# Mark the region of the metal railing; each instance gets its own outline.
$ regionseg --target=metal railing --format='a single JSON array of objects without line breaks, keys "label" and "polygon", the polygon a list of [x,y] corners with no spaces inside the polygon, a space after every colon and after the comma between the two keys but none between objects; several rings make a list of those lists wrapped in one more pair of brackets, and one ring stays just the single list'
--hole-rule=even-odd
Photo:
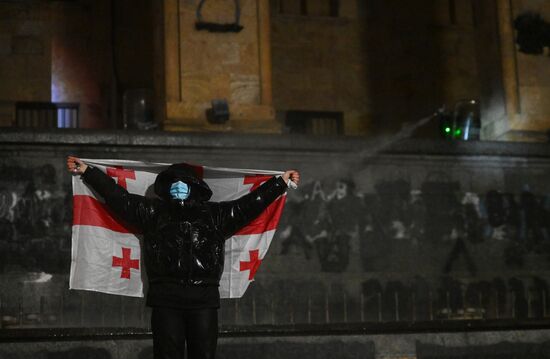
[{"label": "metal railing", "polygon": [[64,103],[42,102],[16,102],[16,114],[15,123],[16,127],[25,128],[79,128],[79,103]]},{"label": "metal railing", "polygon": [[[246,326],[263,325],[281,326],[290,325],[366,323],[398,323],[433,322],[469,320],[483,321],[508,320],[549,320],[547,290],[528,290],[523,293],[512,291],[492,293],[488,296],[480,292],[470,298],[477,298],[468,300],[465,291],[459,294],[448,291],[442,291],[422,293],[421,299],[414,293],[387,292],[363,293],[355,297],[344,291],[325,290],[321,293],[312,294],[305,292],[301,298],[285,297],[282,291],[276,295],[261,294],[251,290],[243,298],[223,300],[219,318],[221,325],[242,325]],[[2,328],[79,327],[134,327],[149,328],[150,309],[145,307],[144,299],[120,297],[84,292],[68,291],[62,295],[51,297],[42,296],[32,300],[20,298],[16,303],[8,303],[0,296],[0,315]]]}]

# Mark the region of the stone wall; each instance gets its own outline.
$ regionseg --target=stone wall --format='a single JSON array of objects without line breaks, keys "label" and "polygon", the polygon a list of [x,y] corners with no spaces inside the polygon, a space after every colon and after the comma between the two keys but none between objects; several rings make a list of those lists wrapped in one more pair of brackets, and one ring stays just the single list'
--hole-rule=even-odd
[{"label": "stone wall", "polygon": [[[474,7],[467,1],[356,1],[352,0],[330,1],[301,1],[305,6],[302,10],[298,2],[283,0],[272,1],[273,86],[274,106],[284,119],[284,112],[291,110],[320,111],[335,111],[344,113],[344,133],[350,135],[387,133],[399,129],[403,123],[414,121],[428,115],[444,104],[450,109],[460,99],[478,99],[480,94],[476,56]],[[331,3],[339,4],[337,16],[329,16],[328,10]],[[437,136],[437,125],[423,129],[425,135]]]},{"label": "stone wall", "polygon": [[111,8],[110,1],[98,1],[81,0],[72,2],[48,2],[38,1],[16,2],[3,2],[0,6],[0,113],[0,126],[11,126],[15,120],[15,101],[79,103],[79,128],[116,128],[122,126],[122,101],[122,96],[127,89],[145,88],[153,91],[153,24],[151,18],[152,4],[149,0],[137,1],[117,1]]},{"label": "stone wall", "polygon": [[[217,357],[224,359],[250,357],[259,357],[269,359],[340,358],[345,359],[444,359],[488,359],[495,358],[504,359],[523,358],[546,359],[550,343],[550,332],[546,330],[498,331],[450,333],[441,332],[406,334],[366,334],[350,333],[341,335],[327,334],[294,334],[290,332],[283,335],[256,335],[252,332],[240,333],[222,332],[218,344]],[[38,340],[23,336],[13,340],[1,338],[0,357],[12,359],[34,358],[41,359],[49,358],[70,359],[76,358],[105,359],[153,359],[152,340],[149,335],[113,337],[91,336],[87,338],[67,337],[64,341],[43,338]]]},{"label": "stone wall", "polygon": [[[296,354],[321,341],[346,357],[369,357],[373,342],[377,358],[416,357],[419,341],[425,358],[441,353],[452,357],[448,347],[463,347],[464,359],[469,345],[475,344],[484,348],[503,342],[527,343],[526,352],[548,341],[547,331],[513,332],[522,322],[544,327],[548,317],[549,250],[548,241],[548,179],[550,153],[546,145],[413,141],[382,145],[379,141],[293,136],[242,136],[222,134],[175,135],[161,132],[3,131],[0,137],[0,310],[4,335],[21,328],[137,328],[147,332],[150,315],[142,300],[82,291],[68,291],[71,220],[70,175],[65,172],[65,156],[72,154],[86,158],[116,158],[167,162],[186,161],[214,166],[275,169],[299,168],[303,182],[297,191],[291,191],[277,235],[252,284],[241,300],[223,300],[220,315],[221,326],[259,328],[270,326],[292,334],[295,326],[326,325],[325,330],[354,325],[362,335],[386,323],[394,326],[379,333],[414,331],[406,335],[380,335],[353,337],[353,330],[325,338],[309,331],[309,337],[294,339],[226,339],[227,353],[256,353],[288,342],[297,343]],[[14,358],[34,350],[40,356],[53,352],[70,357],[74,348],[109,358],[122,357],[124,344],[110,341],[26,345],[22,352],[18,343],[1,347]],[[498,324],[502,333],[419,334],[414,332],[415,323],[428,324],[422,328],[458,331],[474,325],[485,326]],[[131,348],[132,355],[150,355],[149,341]],[[282,355],[288,352],[269,349]]]},{"label": "stone wall", "polygon": [[[166,0],[164,4],[163,12],[164,20],[164,58],[165,108],[166,118],[163,123],[163,127],[168,130],[262,132],[280,132],[280,126],[276,121],[271,102],[271,69],[268,2],[264,0],[252,0],[240,1],[240,13],[239,24],[244,28],[239,32],[196,31],[197,13],[200,1],[180,1]],[[202,21],[220,24],[230,24],[236,21],[236,4],[231,1],[206,1],[201,8]],[[229,106],[231,122],[218,124],[207,121],[206,112],[214,99],[225,99]]]},{"label": "stone wall", "polygon": [[[16,101],[55,101],[80,103],[80,125],[84,128],[122,128],[122,96],[126,90],[140,88],[154,90],[157,120],[164,119],[165,128],[173,130],[256,132],[280,132],[288,111],[330,112],[343,115],[342,133],[349,135],[390,133],[429,114],[442,105],[451,108],[460,99],[479,99],[482,107],[483,137],[489,139],[528,140],[547,141],[548,107],[544,100],[548,91],[547,56],[525,55],[517,50],[512,20],[526,11],[538,13],[547,21],[549,10],[547,2],[531,0],[493,0],[481,1],[425,0],[413,3],[405,0],[382,1],[328,0],[270,0],[271,17],[267,8],[267,1],[242,1],[241,23],[245,28],[239,33],[213,33],[194,30],[198,1],[116,1],[111,8],[110,1],[34,2],[3,2],[0,9],[0,125],[9,126],[14,122]],[[232,121],[222,126],[207,122],[205,112],[213,98],[227,98],[230,104]],[[202,13],[205,21],[233,22],[234,2],[205,2]],[[431,124],[420,131],[423,136],[437,136],[438,126]],[[325,132],[334,132],[331,126]]]},{"label": "stone wall", "polygon": [[[544,99],[550,97],[550,63],[547,56],[537,56],[524,54],[518,51],[516,54],[517,68],[517,75],[518,111],[519,117],[515,118],[510,128],[520,131],[546,132],[550,127],[550,105]],[[550,22],[550,3],[542,1],[536,1],[514,0],[512,3],[512,15],[514,19],[519,15],[526,12],[532,12],[540,14],[545,21]],[[518,139],[521,140],[523,136],[519,134]]]},{"label": "stone wall", "polygon": [[221,311],[222,324],[269,324],[428,321],[450,319],[544,319],[548,310],[548,232],[548,152],[546,148],[525,146],[505,147],[494,143],[408,142],[376,156],[372,152],[379,144],[354,140],[325,140],[302,137],[175,135],[160,133],[18,133],[4,132],[2,138],[0,172],[2,255],[0,266],[1,305],[7,326],[147,326],[148,316],[141,300],[67,290],[67,279],[70,254],[71,202],[70,177],[64,171],[64,157],[70,153],[86,158],[123,158],[165,162],[188,161],[207,165],[242,168],[257,167],[268,169],[299,168],[303,174],[303,183],[298,191],[291,192],[277,235],[254,283],[242,299],[225,301]]},{"label": "stone wall", "polygon": [[1,81],[0,90],[0,126],[11,126],[15,119],[14,101],[49,101],[51,90],[50,86],[51,68],[51,30],[49,22],[50,9],[47,3],[32,1],[30,2],[1,2],[0,7],[0,77]]},{"label": "stone wall", "polygon": [[111,49],[111,28],[109,19],[111,15],[111,9],[108,1],[80,1],[71,3],[52,3],[50,23],[53,33],[52,40],[49,45],[52,50],[52,75],[50,81],[52,89],[51,101],[58,102],[79,103],[79,128],[116,128],[116,124],[110,123],[109,118],[110,114],[109,110],[113,87]]},{"label": "stone wall", "polygon": [[[267,1],[242,1],[241,23],[245,28],[239,33],[213,33],[194,30],[198,1],[117,1],[112,8],[107,1],[80,0],[75,2],[49,3],[31,1],[24,4],[10,2],[2,5],[5,25],[1,31],[0,56],[6,63],[1,67],[9,81],[0,84],[0,111],[4,125],[13,122],[13,102],[18,100],[80,102],[81,128],[121,128],[121,98],[125,90],[137,88],[154,89],[158,106],[157,119],[168,117],[164,127],[170,129],[278,132],[282,124],[274,120],[274,106],[284,121],[285,112],[294,110],[342,112],[344,119],[343,132],[348,135],[393,132],[405,122],[413,121],[430,113],[442,104],[452,106],[458,99],[479,97],[474,36],[474,13],[467,1],[425,1],[412,5],[407,1],[366,1],[343,0],[303,1],[306,11],[303,15],[297,1],[271,1],[271,27],[265,18]],[[212,125],[205,120],[205,112],[213,98],[227,98],[232,108],[231,114],[233,121],[225,125]],[[202,12],[204,21],[233,22],[234,2],[207,1]],[[40,57],[28,52],[42,50]],[[434,135],[436,127],[425,131]],[[11,43],[21,40],[21,45]]]},{"label": "stone wall", "polygon": [[[364,15],[353,1],[342,1],[346,11],[341,11],[339,16],[328,16],[328,1],[308,1],[307,6],[308,13],[302,14],[297,2],[289,1],[279,1],[277,5],[272,7],[273,92],[275,109],[284,117],[286,111],[292,110],[313,111],[331,111],[344,112],[345,125],[344,129],[346,134],[355,134],[366,133],[369,125],[370,92],[368,86],[368,73],[367,62],[369,57],[364,42],[365,30]],[[321,4],[326,4],[324,13]]]},{"label": "stone wall", "polygon": [[[482,2],[480,8],[491,8],[496,17],[487,17],[488,22],[481,24],[479,33],[482,34],[479,43],[484,45],[483,53],[487,55],[479,58],[480,67],[485,70],[479,73],[490,86],[484,88],[483,93],[482,112],[483,122],[482,136],[488,139],[494,139],[514,141],[537,141],[544,142],[548,140],[547,132],[550,127],[549,108],[547,103],[543,100],[549,94],[548,78],[550,78],[548,67],[548,58],[542,54],[527,54],[520,51],[518,39],[524,36],[525,32],[520,33],[514,29],[514,21],[521,15],[529,12],[540,15],[546,22],[550,21],[550,4],[543,1],[509,0],[498,0],[494,1]],[[535,32],[527,29],[528,36],[533,36]],[[494,39],[498,39],[498,47],[494,43]],[[489,33],[493,33],[490,37],[485,37]],[[547,51],[546,47],[543,52]]]}]

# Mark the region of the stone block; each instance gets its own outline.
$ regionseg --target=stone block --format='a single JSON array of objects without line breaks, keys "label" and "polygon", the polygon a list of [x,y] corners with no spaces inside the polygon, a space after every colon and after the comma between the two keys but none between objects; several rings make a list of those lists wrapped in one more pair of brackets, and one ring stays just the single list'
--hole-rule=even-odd
[{"label": "stone block", "polygon": [[[179,43],[173,47],[179,47],[179,65],[171,66],[165,76],[171,78],[178,78],[178,89],[181,88],[183,102],[179,104],[172,102],[167,105],[167,120],[164,128],[176,129],[189,128],[221,129],[205,122],[204,110],[208,108],[212,99],[219,98],[226,98],[232,104],[258,105],[260,101],[260,75],[258,33],[258,4],[256,0],[242,0],[241,5],[241,24],[245,27],[239,34],[225,33],[213,33],[195,30],[196,13],[198,1],[184,1],[179,3]],[[202,21],[229,24],[235,20],[235,2],[210,1],[204,3],[202,10]],[[167,9],[170,13],[165,15],[174,17],[175,7]],[[267,118],[273,118],[272,114]],[[228,130],[224,126],[223,131]],[[247,117],[248,113],[242,115]]]},{"label": "stone block", "polygon": [[0,57],[0,73],[7,78],[12,78],[22,80],[36,75],[40,75],[40,71],[36,71],[39,69],[38,62],[39,56],[34,57],[26,55],[20,54],[13,54],[13,51],[11,56]]},{"label": "stone block", "polygon": [[548,66],[548,57],[544,56],[535,56],[518,53],[517,58],[518,75],[519,85],[522,86],[550,86],[550,66]]},{"label": "stone block", "polygon": [[190,102],[202,102],[210,98],[211,98],[211,84],[210,79],[208,76],[201,74],[189,74],[182,76],[182,96],[185,101]]},{"label": "stone block", "polygon": [[51,100],[51,79],[48,77],[28,77],[20,81],[8,91],[8,96],[2,98],[17,101],[43,101],[47,102]]},{"label": "stone block", "polygon": [[344,114],[344,134],[350,136],[361,135],[368,132],[369,118],[368,114],[364,113],[360,113],[351,111]]},{"label": "stone block", "polygon": [[17,32],[18,35],[27,36],[36,36],[38,37],[42,35],[48,30],[45,25],[43,21],[23,21],[18,25]]},{"label": "stone block", "polygon": [[255,75],[231,75],[230,86],[230,99],[231,103],[248,104],[258,104],[260,100],[260,83],[259,76]]},{"label": "stone block", "polygon": [[466,27],[473,27],[474,23],[474,19],[473,8],[472,3],[467,1],[455,1],[455,6],[456,20],[457,24]]},{"label": "stone block", "polygon": [[15,106],[13,102],[6,102],[2,101],[1,103],[0,101],[0,127],[7,127],[12,126],[15,120]]},{"label": "stone block", "polygon": [[[240,24],[244,27],[242,31],[238,33],[214,33],[207,31],[196,31],[195,28],[197,2],[187,3],[180,9],[181,34],[181,38],[187,40],[191,39],[196,40],[201,40],[213,43],[222,43],[227,40],[237,42],[248,42],[257,40],[257,7],[255,1],[241,1],[241,13]],[[233,23],[235,20],[235,11],[234,2],[230,1],[206,1],[202,9],[202,19],[204,22],[223,23]]]},{"label": "stone block", "polygon": [[242,0],[241,2],[240,0],[241,6],[241,18],[251,18],[257,20],[258,9],[256,0]]},{"label": "stone block", "polygon": [[221,42],[223,43],[191,40],[183,42],[181,52],[182,63],[181,68],[182,74],[186,75],[190,73],[198,73],[206,75],[216,73],[220,74],[227,73],[251,74],[258,73],[258,58],[257,45],[253,43]]},{"label": "stone block", "polygon": [[259,54],[259,49],[257,43],[248,43],[240,46],[239,51],[240,49],[240,56],[239,54],[241,60],[239,64],[242,68],[241,73],[248,73],[252,74],[255,73],[259,73],[259,60],[258,62]]},{"label": "stone block", "polygon": [[168,119],[164,122],[171,123],[179,123],[185,121],[189,121],[200,120],[205,119],[205,115],[204,111],[208,108],[208,103],[203,103],[202,105],[198,105],[195,103],[187,101],[182,102],[168,102],[166,108],[166,117]]},{"label": "stone block", "polygon": [[8,34],[0,34],[0,56],[2,56],[11,55],[12,51],[12,36]]},{"label": "stone block", "polygon": [[355,19],[361,16],[361,13],[359,9],[359,5],[357,1],[351,0],[340,0],[339,18],[340,17]]},{"label": "stone block", "polygon": [[220,60],[223,65],[239,64],[241,61],[241,46],[237,43],[231,42],[221,44],[218,48],[218,52],[220,56]]},{"label": "stone block", "polygon": [[36,55],[40,55],[45,52],[44,39],[38,36],[14,36],[12,39],[12,50],[14,54]]},{"label": "stone block", "polygon": [[[548,101],[550,94],[550,86],[521,86],[520,88],[521,110],[522,116],[528,116],[532,114],[545,115],[550,119],[550,116],[546,115],[550,112],[550,104]],[[550,122],[546,127],[539,129],[544,131],[550,128]]]},{"label": "stone block", "polygon": [[198,104],[189,102],[169,102],[167,105],[167,119],[163,124],[164,129],[170,131],[209,131],[263,133],[280,133],[281,129],[280,124],[275,119],[275,113],[273,108],[269,106],[234,104],[230,104],[230,120],[224,124],[212,124],[207,121],[205,114],[206,109],[210,107],[210,102]]},{"label": "stone block", "polygon": [[[252,76],[258,77],[258,64],[256,47],[253,43],[243,49],[240,44],[231,42],[220,45],[203,43],[202,41],[186,41],[182,53],[182,80],[183,96],[189,101],[208,101],[215,97],[230,97],[232,92],[230,88],[239,89],[236,98],[251,97],[242,93],[242,81],[250,82],[250,80],[242,80]],[[229,80],[229,76],[238,80]],[[191,54],[202,54],[195,56]]]},{"label": "stone block", "polygon": [[203,100],[209,102],[214,98],[225,98],[229,99],[230,95],[230,78],[231,76],[228,72],[221,72],[212,74],[209,79],[210,83],[210,97]]},{"label": "stone block", "polygon": [[1,19],[0,17],[0,33],[5,35],[10,34],[14,34],[18,31],[17,30],[19,24],[16,20],[12,19]]},{"label": "stone block", "polygon": [[307,14],[310,16],[330,16],[330,2],[327,0],[308,0],[307,3]]},{"label": "stone block", "polygon": [[12,19],[23,20],[29,18],[31,12],[31,8],[29,3],[15,2],[0,2],[0,20],[8,19]]},{"label": "stone block", "polygon": [[450,25],[450,15],[449,17],[450,11],[449,7],[451,3],[452,2],[446,1],[435,1],[434,4],[434,21],[436,25],[445,26]]},{"label": "stone block", "polygon": [[[202,20],[206,22],[225,23],[233,23],[235,19],[235,2],[231,1],[204,1],[201,11],[202,16]],[[241,5],[243,8],[247,5],[248,1],[243,1]],[[194,8],[193,11],[197,11]]]},{"label": "stone block", "polygon": [[258,105],[242,104],[230,104],[230,112],[232,117],[236,119],[257,121],[264,120],[274,120],[275,116],[275,112],[273,107],[269,106]]},{"label": "stone block", "polygon": [[279,10],[281,14],[298,15],[302,14],[301,13],[301,7],[300,2],[302,1],[292,0],[279,0],[279,4],[280,4]]},{"label": "stone block", "polygon": [[[220,71],[221,67],[221,63],[216,47],[209,45],[207,41],[185,40],[181,44],[181,70],[182,76],[186,76],[190,74],[197,74],[206,75],[210,73]],[[172,75],[177,76],[177,73]]]}]

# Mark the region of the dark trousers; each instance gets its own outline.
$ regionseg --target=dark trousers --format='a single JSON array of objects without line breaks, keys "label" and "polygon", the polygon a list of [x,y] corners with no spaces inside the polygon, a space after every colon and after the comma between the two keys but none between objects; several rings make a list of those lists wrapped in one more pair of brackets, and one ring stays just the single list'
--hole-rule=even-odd
[{"label": "dark trousers", "polygon": [[188,359],[211,359],[215,358],[218,332],[218,314],[216,308],[198,309],[177,309],[158,307],[153,307],[151,320],[153,336],[154,359],[184,359],[185,348],[187,347]]}]

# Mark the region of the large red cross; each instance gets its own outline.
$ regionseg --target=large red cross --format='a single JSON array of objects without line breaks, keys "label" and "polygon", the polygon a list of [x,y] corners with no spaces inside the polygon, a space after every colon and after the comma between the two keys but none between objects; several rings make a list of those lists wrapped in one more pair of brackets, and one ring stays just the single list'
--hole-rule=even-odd
[{"label": "large red cross", "polygon": [[[259,216],[237,232],[238,235],[255,234],[259,234],[276,228],[282,213],[286,196],[284,196],[279,198],[269,205],[266,210],[262,212]],[[249,191],[253,191],[256,189],[263,183],[273,177],[269,175],[249,175],[244,177],[243,184],[253,184]]]},{"label": "large red cross", "polygon": [[253,184],[251,188],[250,187],[250,192],[252,192],[264,182],[271,178],[273,176],[257,175],[249,175],[244,177],[244,184]]},{"label": "large red cross", "polygon": [[134,180],[136,179],[135,172],[136,171],[124,169],[122,166],[115,166],[114,168],[110,167],[107,168],[107,175],[118,178],[117,179],[117,183],[124,188],[127,189],[127,186],[126,179],[130,179]]},{"label": "large red cross", "polygon": [[122,267],[121,278],[130,279],[130,269],[139,269],[139,259],[131,259],[131,248],[122,247],[122,258],[113,256],[112,261],[112,267]]},{"label": "large red cross", "polygon": [[259,259],[259,250],[257,249],[255,250],[251,250],[249,251],[250,261],[246,262],[247,261],[240,261],[240,271],[243,271],[250,270],[248,279],[251,280],[253,279],[262,261],[262,260]]}]

